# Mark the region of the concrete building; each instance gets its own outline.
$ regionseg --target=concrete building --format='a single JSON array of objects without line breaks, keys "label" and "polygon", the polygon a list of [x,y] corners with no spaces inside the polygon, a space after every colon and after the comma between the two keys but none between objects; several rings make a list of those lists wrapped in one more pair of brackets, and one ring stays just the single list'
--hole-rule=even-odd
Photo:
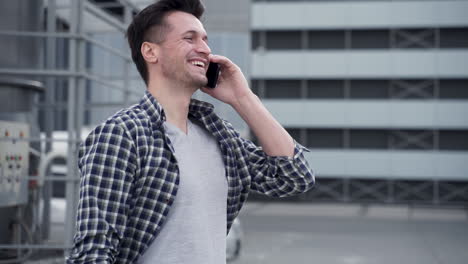
[{"label": "concrete building", "polygon": [[468,201],[468,1],[449,0],[445,1],[293,1],[252,1],[251,12],[251,77],[252,87],[272,112],[297,140],[312,150],[307,157],[317,173],[317,188],[303,198],[346,201],[457,203]]}]

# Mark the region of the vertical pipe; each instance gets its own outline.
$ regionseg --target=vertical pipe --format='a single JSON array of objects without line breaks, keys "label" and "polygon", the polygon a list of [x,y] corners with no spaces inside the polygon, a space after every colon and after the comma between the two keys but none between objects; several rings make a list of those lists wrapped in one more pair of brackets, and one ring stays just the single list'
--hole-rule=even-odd
[{"label": "vertical pipe", "polygon": [[[125,106],[128,106],[128,104],[130,97],[130,83],[129,81],[131,61],[124,58],[124,96],[123,100],[125,104]],[[132,17],[132,8],[126,3],[124,7],[124,24],[128,26],[131,21]]]},{"label": "vertical pipe", "polygon": [[[49,181],[45,181],[42,194],[43,194],[44,204],[42,224],[41,230],[43,230],[42,236],[43,240],[49,238],[50,226],[50,203],[52,192],[52,182]],[[48,36],[46,42],[46,54],[45,63],[46,69],[55,69],[56,51],[56,37]],[[56,0],[48,0],[46,24],[48,33],[56,33]],[[45,118],[45,130],[47,138],[52,138],[54,127],[55,115],[56,107],[48,107],[45,111],[47,118]],[[55,77],[48,77],[46,80],[46,104],[50,106],[54,105],[55,99]],[[46,142],[45,151],[46,153],[51,151],[51,142]]]},{"label": "vertical pipe", "polygon": [[[80,140],[81,138],[81,132],[83,124],[85,108],[84,106],[85,102],[86,87],[87,81],[82,75],[76,78],[77,83],[76,96],[76,103],[75,107],[76,119],[74,130],[75,134],[75,139]],[[82,25],[83,14],[84,10],[83,3],[84,0],[80,0],[81,6],[78,7],[78,16],[76,33],[80,36],[77,40],[77,63],[76,63],[78,72],[86,72],[86,40],[82,37],[84,33]],[[74,226],[76,215],[76,210],[78,203],[78,199],[79,195],[78,190],[77,181],[73,181],[69,184],[72,186],[73,195],[73,200],[69,204],[72,213],[70,216],[71,223],[73,223],[70,236],[73,237]],[[73,176],[77,177],[77,142],[70,143],[74,148],[72,159]]]},{"label": "vertical pipe", "polygon": [[[75,226],[75,209],[76,181],[67,181],[65,190],[66,192],[66,200],[67,202],[65,218],[65,247],[69,247],[72,243]],[[76,139],[76,117],[75,113],[76,109],[76,98],[74,98],[77,94],[76,90],[78,82],[78,77],[70,77],[68,80],[68,105],[67,118],[68,138],[71,139]],[[70,33],[75,34],[80,34],[80,28],[81,18],[83,11],[83,0],[79,0],[75,1],[71,1],[71,6]],[[76,176],[76,144],[73,140],[68,141],[67,157],[67,169],[68,177],[75,178]],[[77,61],[78,60],[83,58],[77,58],[78,47],[77,39],[71,38],[69,41],[69,70],[72,72],[78,72]],[[65,250],[65,255],[69,255],[69,250]]]},{"label": "vertical pipe", "polygon": [[[46,65],[46,69],[55,69],[56,51],[56,38],[48,35],[46,42],[46,56],[45,61]],[[47,33],[56,33],[56,0],[49,0],[47,8]],[[54,77],[48,77],[46,81],[46,101],[47,105],[53,105],[55,101],[55,81]],[[45,128],[47,137],[51,137],[54,126],[53,122],[55,121],[54,114],[55,109],[51,107],[47,108],[47,112],[45,122]],[[51,147],[49,141],[46,146],[46,151],[50,151]]]}]

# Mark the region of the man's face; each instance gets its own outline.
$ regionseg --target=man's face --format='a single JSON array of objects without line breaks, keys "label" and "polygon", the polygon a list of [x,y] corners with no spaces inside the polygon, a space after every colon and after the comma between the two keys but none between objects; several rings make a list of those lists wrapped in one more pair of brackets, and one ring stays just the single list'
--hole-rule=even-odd
[{"label": "man's face", "polygon": [[189,86],[199,88],[207,85],[206,73],[209,62],[208,56],[211,52],[207,42],[207,34],[201,22],[193,15],[183,12],[177,12],[169,13],[166,18],[166,22],[169,26],[169,29],[165,36],[164,40],[160,43],[161,51],[158,62],[160,66],[163,76],[178,83]]}]

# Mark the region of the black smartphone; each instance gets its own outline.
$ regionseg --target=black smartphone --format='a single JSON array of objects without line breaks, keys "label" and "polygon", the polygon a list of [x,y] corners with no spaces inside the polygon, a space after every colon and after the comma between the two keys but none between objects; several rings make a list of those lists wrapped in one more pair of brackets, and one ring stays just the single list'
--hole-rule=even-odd
[{"label": "black smartphone", "polygon": [[210,62],[206,75],[208,80],[207,87],[212,88],[212,89],[215,88],[217,83],[220,72],[220,67],[218,63],[216,63]]}]

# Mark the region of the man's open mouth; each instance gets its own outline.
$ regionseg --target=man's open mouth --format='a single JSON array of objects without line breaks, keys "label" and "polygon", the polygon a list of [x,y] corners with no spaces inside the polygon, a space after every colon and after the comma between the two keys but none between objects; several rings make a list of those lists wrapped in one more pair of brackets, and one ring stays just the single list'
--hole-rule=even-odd
[{"label": "man's open mouth", "polygon": [[190,61],[191,64],[198,67],[205,69],[205,63],[202,61],[198,60],[197,60]]}]

